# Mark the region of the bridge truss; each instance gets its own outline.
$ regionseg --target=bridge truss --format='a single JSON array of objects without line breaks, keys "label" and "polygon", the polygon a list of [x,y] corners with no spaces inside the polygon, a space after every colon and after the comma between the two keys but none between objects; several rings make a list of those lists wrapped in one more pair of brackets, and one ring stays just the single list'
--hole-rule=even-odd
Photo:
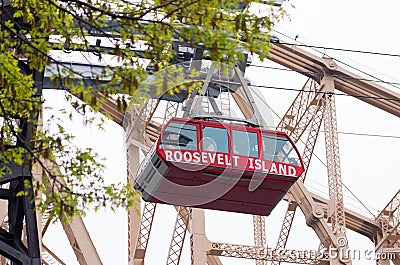
[{"label": "bridge truss", "polygon": [[[398,101],[383,105],[380,98],[398,98],[399,95],[383,87],[368,81],[362,81],[361,77],[341,68],[330,58],[319,58],[298,48],[279,44],[275,44],[271,52],[272,56],[270,59],[300,73],[308,73],[309,78],[278,125],[278,130],[286,131],[295,142],[299,141],[303,134],[308,133],[303,153],[306,171],[301,178],[291,189],[286,199],[288,206],[283,221],[276,248],[269,249],[266,245],[265,216],[253,216],[254,245],[244,245],[209,241],[205,232],[204,210],[176,207],[177,215],[168,258],[166,264],[178,264],[186,234],[190,235],[191,257],[192,264],[222,264],[218,256],[250,259],[254,259],[257,264],[279,264],[284,263],[307,264],[352,264],[351,259],[330,256],[326,253],[317,257],[299,257],[283,255],[262,256],[264,252],[272,253],[278,250],[285,250],[295,214],[298,208],[302,211],[307,225],[313,229],[321,242],[316,252],[321,253],[321,248],[336,248],[342,253],[349,252],[346,233],[348,229],[365,236],[375,244],[377,253],[392,253],[392,260],[377,260],[377,264],[398,264],[399,221],[399,197],[398,192],[375,219],[365,217],[349,209],[345,209],[341,173],[336,115],[335,90],[354,95],[372,105],[397,116],[400,114]],[[303,183],[307,175],[307,171],[322,124],[324,127],[329,198],[323,198],[307,190]],[[130,264],[144,264],[145,255],[157,205],[145,202],[140,226],[137,221],[129,223],[130,238],[129,251]],[[135,129],[143,132],[134,139],[144,145],[151,138],[155,139],[154,130],[148,128],[160,127],[161,124],[149,126],[158,105],[155,100],[150,100],[142,110],[143,116],[138,112],[131,124],[131,134]],[[165,107],[164,122],[177,112],[177,106],[172,104]],[[128,150],[128,161],[132,161],[131,156],[136,157],[139,146],[130,142]],[[134,170],[130,173],[130,178],[134,178]],[[279,253],[292,253],[290,249]]]}]

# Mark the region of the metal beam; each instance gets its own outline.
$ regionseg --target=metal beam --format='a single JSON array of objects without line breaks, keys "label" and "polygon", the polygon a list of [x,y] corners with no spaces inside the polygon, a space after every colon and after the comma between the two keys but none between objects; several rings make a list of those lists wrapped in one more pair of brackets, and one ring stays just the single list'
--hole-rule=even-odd
[{"label": "metal beam", "polygon": [[[64,215],[59,216],[61,223],[73,250],[80,265],[103,265],[100,258],[88,231],[81,216],[77,216],[72,220],[68,220]],[[51,172],[57,172],[56,175],[61,176],[58,166],[47,160],[45,163],[47,169]],[[50,182],[52,181],[51,177],[47,173],[46,175]],[[64,186],[62,179],[58,179]],[[55,188],[52,192],[57,192]]]},{"label": "metal beam", "polygon": [[91,238],[81,217],[77,216],[73,220],[66,224],[65,225],[64,218],[61,218],[61,222],[64,230],[80,265],[102,265],[102,263]]},{"label": "metal beam", "polygon": [[42,245],[42,254],[41,252],[42,258],[42,262],[46,265],[66,265],[59,257],[48,248],[44,245]]},{"label": "metal beam", "polygon": [[[346,221],[346,227],[351,230],[368,238],[374,242],[377,234],[381,232],[381,226],[379,222],[372,219],[366,217],[351,210],[345,207],[344,210]],[[315,202],[317,204],[324,210],[324,214],[327,219],[327,212],[329,200],[311,192],[308,192],[312,198]]]},{"label": "metal beam", "polygon": [[399,230],[400,224],[400,189],[393,197],[385,207],[378,215],[375,220],[382,224],[382,235],[378,242],[376,242],[376,247],[377,253],[381,251],[382,246],[392,247],[400,242],[400,228]]},{"label": "metal beam", "polygon": [[179,265],[180,259],[188,225],[190,212],[189,208],[182,206],[176,206],[177,211],[177,215],[173,233],[171,241],[168,255],[166,265]]},{"label": "metal beam", "polygon": [[190,234],[191,234],[190,238],[191,260],[191,265],[206,265],[207,259],[207,254],[211,247],[211,242],[207,238],[205,234],[205,222],[204,209],[190,208],[189,210],[190,214],[189,220]]},{"label": "metal beam", "polygon": [[313,79],[320,83],[324,76],[331,76],[334,78],[335,88],[340,91],[349,95],[353,95],[358,99],[378,108],[394,115],[400,117],[400,94],[395,92],[372,81],[365,80],[365,78],[338,66],[332,58],[321,58],[315,55],[305,51],[293,45],[280,44],[278,43],[273,45],[270,51],[271,56],[270,60]]},{"label": "metal beam", "polygon": [[321,104],[320,99],[323,95],[320,93],[321,87],[312,79],[308,79],[281,120],[277,126],[277,130],[286,132],[289,136],[294,142],[298,142],[300,138],[314,118],[316,111],[320,108]]},{"label": "metal beam", "polygon": [[[128,115],[123,123],[125,122],[125,131],[127,135],[127,147],[128,181],[133,187],[135,175],[139,167],[140,148],[137,145],[140,144],[144,146],[149,143],[146,140],[146,128],[152,117],[160,101],[151,99],[144,104],[146,105],[140,106],[132,105],[127,110]],[[150,233],[154,211],[149,211],[148,214],[151,221],[150,224],[146,223],[146,226],[149,230],[145,237],[140,237],[142,224],[145,219],[141,219],[140,210],[140,201],[128,210],[128,264],[130,265],[143,264],[147,246],[147,240]],[[136,145],[130,142],[130,139],[133,139]],[[143,238],[145,245],[140,244]]]},{"label": "metal beam", "polygon": [[249,259],[266,262],[267,261],[281,262],[301,264],[320,264],[322,259],[322,255],[316,251],[304,251],[284,249],[262,248],[261,247],[227,243],[211,242],[211,249],[208,251],[209,255],[229,257],[238,258]]},{"label": "metal beam", "polygon": [[[265,221],[265,216],[263,216],[253,215],[254,236],[254,240],[255,246],[259,248],[263,248],[266,247],[266,240]],[[258,259],[260,260],[256,260],[256,265],[266,265],[266,260]]]},{"label": "metal beam", "polygon": [[[328,224],[324,218],[324,213],[323,209],[316,204],[311,195],[307,190],[304,185],[302,181],[298,181],[294,183],[291,189],[291,193],[293,197],[298,204],[304,215],[306,220],[306,224],[312,228],[315,232],[324,246],[331,246],[336,248],[340,251],[347,251],[348,246],[342,246],[339,241],[340,237],[332,232]],[[333,258],[330,260],[331,264],[349,264],[350,260],[344,260],[343,257],[330,257]],[[341,252],[346,253],[348,252]]]},{"label": "metal beam", "polygon": [[[324,123],[325,127],[325,138],[326,156],[328,173],[329,195],[330,199],[328,207],[328,221],[330,218],[332,231],[336,234],[342,237],[346,237],[346,229],[344,211],[344,206],[341,173],[340,163],[339,144],[337,130],[335,96],[328,94],[324,96],[325,106]],[[333,77],[324,77],[322,81],[325,85],[324,89],[329,93],[334,93],[334,84]]]},{"label": "metal beam", "polygon": [[[311,122],[309,133],[302,156],[305,170],[298,180],[304,182],[306,177],[313,152],[322,122],[324,111],[323,101],[321,99],[321,94],[317,94],[316,86],[314,85],[309,86],[310,90],[304,91],[304,88],[308,87],[307,84],[312,79],[310,79],[303,88],[303,89],[296,98],[288,111],[289,115],[285,115],[280,124],[290,135],[290,131],[296,131],[294,140],[296,143]],[[276,247],[284,249],[286,246],[294,218],[297,207],[297,204],[291,200],[288,203],[288,207],[281,228]],[[278,265],[280,262],[273,261],[270,265]],[[294,127],[291,126],[292,121],[296,121]],[[301,107],[305,110],[300,111]]]},{"label": "metal beam", "polygon": [[135,265],[144,264],[144,260],[148,244],[152,226],[155,212],[156,208],[156,203],[145,202],[145,204],[142,215],[141,219],[141,223],[135,251],[134,256],[134,263]]}]

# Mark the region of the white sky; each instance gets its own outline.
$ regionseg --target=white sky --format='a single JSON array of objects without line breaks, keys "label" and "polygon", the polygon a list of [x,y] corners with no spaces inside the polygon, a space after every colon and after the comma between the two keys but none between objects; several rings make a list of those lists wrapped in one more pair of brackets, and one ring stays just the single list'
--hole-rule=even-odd
[{"label": "white sky", "polygon": [[[276,26],[276,30],[293,38],[298,35],[297,40],[312,45],[396,54],[400,54],[400,38],[396,29],[400,22],[398,1],[323,1],[311,0],[309,1],[291,1],[285,4],[290,17]],[[342,176],[344,184],[375,214],[385,206],[399,188],[399,171],[398,166],[400,159],[396,151],[400,149],[400,138],[388,138],[339,134]],[[400,120],[392,115],[375,108],[351,97],[336,96],[337,107],[338,131],[345,132],[393,136],[400,137]],[[118,213],[102,212],[88,215],[85,219],[87,227],[105,265],[118,264],[127,264],[127,224],[126,213]],[[80,144],[94,148],[103,156],[107,158],[107,179],[111,181],[126,179],[126,161],[122,129],[110,122],[105,132],[101,132],[82,126],[82,119],[77,114],[73,128]],[[247,215],[207,211],[206,216],[208,238],[213,241],[253,245],[252,217]],[[400,82],[400,58],[347,52],[334,52],[326,49],[326,54],[387,81]],[[171,206],[159,205],[146,260],[146,264],[165,264],[167,254],[176,214]],[[264,85],[300,89],[305,82],[305,78],[295,73],[254,67],[247,69],[247,74],[256,85]],[[318,241],[313,230],[306,226],[303,214],[298,210],[287,247],[293,249],[317,249]],[[62,230],[59,225],[53,225],[47,232],[44,240],[45,244],[68,264],[77,264],[75,257]],[[306,185],[311,190],[327,197],[327,173],[323,165],[314,157],[311,163]],[[264,94],[269,105],[281,116],[285,113],[297,92],[265,89]],[[268,246],[274,247],[279,233],[287,202],[281,202],[266,221],[267,237]],[[350,249],[373,249],[373,245],[368,239],[350,232],[348,233]],[[364,210],[344,188],[346,205],[368,216],[368,212]],[[48,104],[58,107],[60,103],[60,92],[46,91]],[[316,151],[318,157],[325,161],[324,134],[320,134]],[[255,264],[255,261],[221,258],[224,264]],[[190,256],[187,238],[181,264],[190,264]],[[355,260],[352,264],[375,264],[375,261]],[[254,58],[253,64],[261,64]],[[278,33],[274,33],[277,37],[282,38]],[[275,65],[267,61],[266,65]],[[289,8],[292,3],[296,8]]]}]

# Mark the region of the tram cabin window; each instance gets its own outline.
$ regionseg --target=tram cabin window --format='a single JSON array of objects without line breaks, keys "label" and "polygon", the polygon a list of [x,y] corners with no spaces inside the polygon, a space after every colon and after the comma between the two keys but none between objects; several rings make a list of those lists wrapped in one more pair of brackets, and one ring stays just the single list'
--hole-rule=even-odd
[{"label": "tram cabin window", "polygon": [[292,164],[298,166],[300,165],[300,159],[298,155],[293,146],[289,140],[285,138],[272,136],[263,136],[264,160],[272,160],[283,163]]},{"label": "tram cabin window", "polygon": [[234,154],[240,155],[244,156],[259,157],[258,152],[258,144],[257,133],[253,132],[249,132],[236,130],[232,130],[233,140],[233,144]]},{"label": "tram cabin window", "polygon": [[204,126],[203,129],[203,149],[204,151],[215,152],[219,152],[228,153],[228,134],[226,129],[213,127]]},{"label": "tram cabin window", "polygon": [[170,123],[168,127],[165,130],[162,136],[160,148],[169,149],[192,150],[198,150],[197,143],[197,131],[195,125],[176,123]]}]

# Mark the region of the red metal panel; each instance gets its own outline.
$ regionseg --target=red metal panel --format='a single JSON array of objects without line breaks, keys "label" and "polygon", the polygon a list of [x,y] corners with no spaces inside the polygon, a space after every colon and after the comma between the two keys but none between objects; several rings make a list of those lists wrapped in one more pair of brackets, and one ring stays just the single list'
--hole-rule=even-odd
[{"label": "red metal panel", "polygon": [[[281,179],[267,178],[262,181],[257,188],[251,191],[249,185],[249,180],[243,180],[243,178],[237,178],[229,179],[225,177],[208,175],[200,172],[193,172],[190,174],[185,173],[185,170],[175,168],[170,170],[165,178],[150,201],[154,202],[158,202],[176,205],[191,206],[201,208],[255,214],[261,214],[265,215],[271,211],[295,180],[282,178]],[[255,210],[258,206],[259,210]],[[230,206],[227,208],[223,207]]]},{"label": "red metal panel", "polygon": [[[161,158],[168,168],[155,190],[145,198],[149,201],[201,208],[253,214],[260,215],[268,215],[304,170],[302,160],[300,166],[263,159],[263,148],[262,135],[266,135],[288,139],[297,153],[297,149],[285,133],[265,130],[258,128],[200,120],[191,120],[180,118],[172,118],[162,130],[161,135],[171,122],[195,125],[197,129],[197,150],[161,149],[160,144],[161,137],[158,139],[156,151],[153,155]],[[259,158],[232,154],[231,129],[257,133]],[[228,135],[229,153],[211,152],[202,150],[201,140],[202,136],[202,126],[207,126],[227,129]],[[138,176],[139,185],[142,176]],[[151,170],[156,170],[153,166]],[[148,176],[152,176],[151,172]]]}]

